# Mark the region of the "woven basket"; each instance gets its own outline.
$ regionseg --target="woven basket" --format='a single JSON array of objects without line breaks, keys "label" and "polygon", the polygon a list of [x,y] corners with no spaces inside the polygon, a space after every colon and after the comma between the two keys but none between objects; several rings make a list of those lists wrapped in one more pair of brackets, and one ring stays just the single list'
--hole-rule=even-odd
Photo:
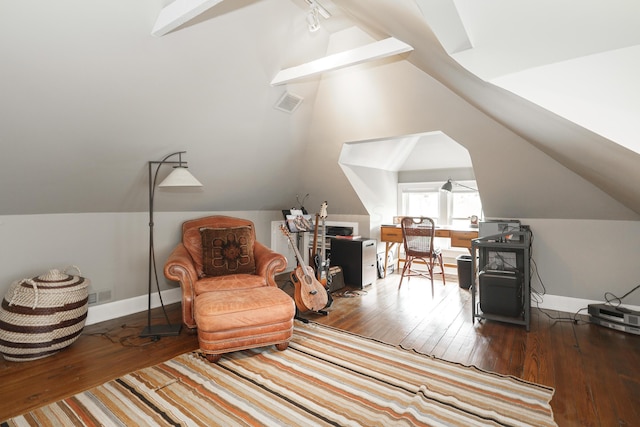
[{"label": "woven basket", "polygon": [[43,275],[29,279],[25,279],[12,283],[3,300],[0,310],[0,352],[7,361],[25,361],[34,360],[49,356],[71,345],[80,335],[84,327],[88,310],[88,279],[67,274],[67,270],[72,268],[81,274],[76,266],[66,268],[63,272],[54,269]]}]

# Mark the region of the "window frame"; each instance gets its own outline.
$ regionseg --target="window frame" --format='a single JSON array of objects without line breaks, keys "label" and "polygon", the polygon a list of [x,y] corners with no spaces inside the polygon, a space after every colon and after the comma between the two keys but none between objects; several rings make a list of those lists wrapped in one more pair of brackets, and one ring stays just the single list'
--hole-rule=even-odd
[{"label": "window frame", "polygon": [[[397,206],[397,211],[399,216],[405,216],[403,201],[405,193],[439,192],[438,205],[438,209],[439,215],[435,224],[444,225],[452,225],[454,220],[459,221],[467,218],[453,218],[453,192],[457,193],[476,193],[480,197],[479,191],[473,189],[477,188],[476,180],[462,180],[460,181],[455,181],[458,185],[454,184],[453,191],[454,192],[441,191],[443,181],[431,182],[418,182],[398,183]],[[480,212],[478,212],[478,216],[482,217],[482,202],[480,198]]]}]

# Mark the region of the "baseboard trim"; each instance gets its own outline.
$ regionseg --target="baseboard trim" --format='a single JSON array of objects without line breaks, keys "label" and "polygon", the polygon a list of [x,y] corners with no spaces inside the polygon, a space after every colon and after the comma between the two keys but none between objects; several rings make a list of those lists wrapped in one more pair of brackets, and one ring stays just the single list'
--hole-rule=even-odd
[{"label": "baseboard trim", "polygon": [[[87,318],[85,325],[89,325],[148,310],[148,295],[143,295],[137,297],[89,307]],[[165,305],[175,303],[181,301],[181,288],[175,288],[173,289],[165,290],[161,292],[163,301]],[[152,308],[160,307],[160,299],[157,293],[152,294],[151,304]]]},{"label": "baseboard trim", "polygon": [[[605,302],[602,300],[591,300],[568,297],[564,296],[550,295],[543,295],[541,303],[536,303],[532,298],[532,307],[537,307],[542,309],[546,309],[559,311],[574,314],[580,312],[580,314],[588,314],[587,309],[589,304],[600,304]],[[624,304],[625,307],[635,311],[640,311],[640,307],[632,305]]]},{"label": "baseboard trim", "polygon": [[[146,295],[142,295],[137,297],[89,307],[86,325],[89,325],[117,318],[147,310],[148,300]],[[562,296],[550,295],[545,295],[540,303],[532,302],[532,307],[558,311],[573,314],[581,311],[581,314],[587,314],[586,309],[589,304],[603,303],[603,301],[589,300]],[[162,297],[165,305],[176,303],[181,301],[181,288],[168,289],[162,292]],[[160,301],[156,292],[152,296],[152,308],[160,307]],[[629,305],[625,304],[625,307],[635,311],[640,311],[640,306]]]}]

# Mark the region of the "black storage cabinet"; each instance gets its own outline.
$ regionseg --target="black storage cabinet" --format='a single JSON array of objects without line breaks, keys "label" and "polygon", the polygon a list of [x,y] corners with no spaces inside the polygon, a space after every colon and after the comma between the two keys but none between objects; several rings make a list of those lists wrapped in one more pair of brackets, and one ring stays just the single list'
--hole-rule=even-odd
[{"label": "black storage cabinet", "polygon": [[377,268],[376,270],[377,259],[376,240],[365,237],[351,239],[331,238],[331,265],[341,266],[344,274],[344,282],[348,285],[360,288],[374,283],[377,278]]}]

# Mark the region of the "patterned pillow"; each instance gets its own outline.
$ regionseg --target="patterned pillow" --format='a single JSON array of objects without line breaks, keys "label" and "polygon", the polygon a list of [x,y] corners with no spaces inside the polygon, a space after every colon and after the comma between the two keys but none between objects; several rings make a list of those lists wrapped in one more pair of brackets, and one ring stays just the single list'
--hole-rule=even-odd
[{"label": "patterned pillow", "polygon": [[242,226],[241,227],[225,228],[201,228],[200,231],[202,240],[203,258],[203,273],[207,276],[219,276],[233,274],[254,274],[256,271],[254,255],[254,239],[251,226]]}]

